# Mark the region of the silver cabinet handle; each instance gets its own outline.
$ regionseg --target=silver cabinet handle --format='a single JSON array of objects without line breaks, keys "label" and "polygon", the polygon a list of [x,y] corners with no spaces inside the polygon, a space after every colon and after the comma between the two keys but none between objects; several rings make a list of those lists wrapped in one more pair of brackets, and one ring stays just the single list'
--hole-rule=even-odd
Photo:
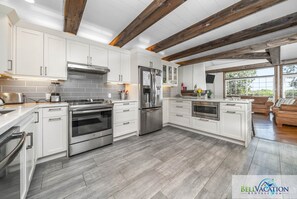
[{"label": "silver cabinet handle", "polygon": [[183,101],[176,101],[176,103],[183,103]]},{"label": "silver cabinet handle", "polygon": [[43,73],[43,68],[44,67],[40,66],[40,73],[41,77]]},{"label": "silver cabinet handle", "polygon": [[225,104],[228,106],[235,106],[235,104]]},{"label": "silver cabinet handle", "polygon": [[30,136],[30,146],[29,144],[26,148],[27,150],[32,148],[33,146],[33,132],[29,132],[31,133],[27,133],[27,136]]},{"label": "silver cabinet handle", "polygon": [[39,123],[39,112],[34,112],[36,113],[37,121],[36,119],[35,123]]},{"label": "silver cabinet handle", "polygon": [[61,111],[61,108],[57,108],[55,109],[49,109],[49,111]]},{"label": "silver cabinet handle", "polygon": [[183,108],[183,106],[176,106],[176,108]]},{"label": "silver cabinet handle", "polygon": [[87,56],[87,65],[89,65],[89,56]]},{"label": "silver cabinet handle", "polygon": [[44,67],[45,72],[45,76],[47,76],[47,67]]},{"label": "silver cabinet handle", "polygon": [[7,70],[12,71],[13,70],[12,65],[12,60],[8,60],[8,64],[9,62]]},{"label": "silver cabinet handle", "polygon": [[90,57],[90,65],[92,65],[92,57]]},{"label": "silver cabinet handle", "polygon": [[123,103],[123,105],[129,105],[131,103]]},{"label": "silver cabinet handle", "polygon": [[52,118],[48,120],[50,121],[48,122],[59,121],[61,120],[61,118]]},{"label": "silver cabinet handle", "polygon": [[123,110],[123,112],[129,112],[130,110],[128,108],[127,110]]},{"label": "silver cabinet handle", "polygon": [[233,114],[237,113],[233,111],[228,111],[226,113]]},{"label": "silver cabinet handle", "polygon": [[131,123],[130,122],[127,122],[123,123],[123,125],[127,125]]},{"label": "silver cabinet handle", "polygon": [[183,115],[180,115],[176,114],[177,117],[183,117]]}]

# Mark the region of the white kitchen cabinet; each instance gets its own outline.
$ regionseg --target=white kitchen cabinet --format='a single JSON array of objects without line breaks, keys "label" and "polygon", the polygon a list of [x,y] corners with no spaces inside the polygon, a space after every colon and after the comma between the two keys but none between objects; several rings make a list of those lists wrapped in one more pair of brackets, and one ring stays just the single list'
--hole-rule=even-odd
[{"label": "white kitchen cabinet", "polygon": [[9,19],[7,15],[1,13],[0,16],[0,44],[1,42],[0,49],[0,73],[6,73],[4,72],[12,73],[13,71],[13,52],[12,54],[13,47],[12,49],[13,43],[13,25]]},{"label": "white kitchen cabinet", "polygon": [[193,67],[192,65],[188,65],[188,66],[179,67],[178,71],[179,75],[179,81],[180,85],[182,82],[186,88],[187,86],[187,90],[193,90],[194,87],[193,82]]},{"label": "white kitchen cabinet", "polygon": [[43,65],[43,33],[41,32],[36,31],[17,27],[16,56],[16,74],[19,75],[37,76],[41,76],[44,74]]},{"label": "white kitchen cabinet", "polygon": [[215,134],[219,134],[219,121],[216,121],[203,118],[199,118],[193,117],[192,124],[192,128],[197,130],[211,133]]},{"label": "white kitchen cabinet", "polygon": [[239,140],[244,140],[244,112],[236,111],[232,111],[222,110],[220,115],[221,123],[221,135],[231,138]]},{"label": "white kitchen cabinet", "polygon": [[178,84],[178,66],[177,64],[166,61],[162,61],[163,79],[163,85],[173,86],[177,86]]},{"label": "white kitchen cabinet", "polygon": [[163,99],[162,110],[163,108],[163,125],[168,123],[169,121],[169,99]]},{"label": "white kitchen cabinet", "polygon": [[107,80],[110,82],[113,82],[130,83],[130,70],[131,66],[130,59],[130,54],[127,53],[110,50],[108,54],[108,58],[110,73],[109,71],[108,76]]},{"label": "white kitchen cabinet", "polygon": [[70,40],[67,40],[67,61],[70,62],[85,64],[89,64],[89,50],[90,48],[89,44],[79,42]]},{"label": "white kitchen cabinet", "polygon": [[45,34],[44,37],[44,76],[62,79],[67,79],[66,55],[66,40],[63,38],[47,34]]},{"label": "white kitchen cabinet", "polygon": [[101,66],[108,67],[108,50],[105,48],[98,46],[90,45],[90,60],[91,64],[97,66]]},{"label": "white kitchen cabinet", "polygon": [[130,102],[116,102],[114,106],[113,113],[113,123],[114,135],[114,139],[117,140],[125,138],[129,136],[136,135],[138,127],[137,117],[138,113],[137,104],[136,102],[132,102],[128,101]]}]

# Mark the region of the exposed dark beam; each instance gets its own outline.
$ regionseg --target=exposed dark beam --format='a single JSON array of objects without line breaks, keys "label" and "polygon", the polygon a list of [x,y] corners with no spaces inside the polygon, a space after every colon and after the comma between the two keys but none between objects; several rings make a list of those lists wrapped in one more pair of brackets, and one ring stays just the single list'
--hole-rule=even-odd
[{"label": "exposed dark beam", "polygon": [[274,48],[270,48],[266,50],[269,54],[270,55],[269,58],[266,59],[272,64],[275,65],[280,65],[281,61],[280,56],[280,47],[276,47]]},{"label": "exposed dark beam", "polygon": [[197,23],[196,23],[189,27],[161,41],[147,48],[147,50],[158,52],[171,47],[198,36],[215,29],[230,23],[247,16],[254,13],[272,6],[281,2],[285,1],[287,0],[242,0],[236,3],[225,9]]},{"label": "exposed dark beam", "polygon": [[206,73],[213,73],[226,72],[239,71],[253,69],[263,68],[272,67],[272,64],[268,62],[263,63],[254,64],[239,66],[226,68],[220,69],[206,70]]},{"label": "exposed dark beam", "polygon": [[252,27],[238,32],[218,39],[208,42],[180,52],[173,54],[163,58],[165,60],[170,61],[186,57],[193,55],[210,50],[231,44],[256,37],[260,36],[277,31],[292,27],[297,25],[297,12],[271,21]]},{"label": "exposed dark beam", "polygon": [[76,35],[78,31],[81,21],[83,14],[87,1],[88,0],[67,0],[65,1],[64,14],[64,32],[66,32],[71,33]]},{"label": "exposed dark beam", "polygon": [[261,43],[250,45],[235,49],[222,52],[205,56],[185,61],[184,61],[177,63],[183,66],[197,63],[205,62],[218,59],[222,59],[227,57],[231,57],[237,55],[244,54],[267,49],[272,48],[297,42],[297,33],[289,35],[288,35],[269,40]]},{"label": "exposed dark beam", "polygon": [[152,25],[168,14],[186,1],[187,0],[154,0],[150,5],[131,22],[118,36],[114,38],[110,45],[115,46],[121,47],[123,46],[133,39]]},{"label": "exposed dark beam", "polygon": [[270,54],[266,52],[257,52],[255,53],[248,53],[240,55],[236,55],[228,57],[222,58],[225,59],[266,59],[270,58]]},{"label": "exposed dark beam", "polygon": [[282,60],[281,63],[282,65],[291,64],[297,64],[297,59],[288,59],[286,60]]}]

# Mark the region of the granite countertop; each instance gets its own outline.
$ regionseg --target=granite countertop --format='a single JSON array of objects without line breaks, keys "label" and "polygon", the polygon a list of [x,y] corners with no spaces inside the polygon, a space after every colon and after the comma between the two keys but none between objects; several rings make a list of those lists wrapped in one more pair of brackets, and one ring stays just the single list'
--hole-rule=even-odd
[{"label": "granite countertop", "polygon": [[166,99],[179,100],[198,101],[203,101],[214,102],[229,103],[233,103],[248,104],[253,102],[255,100],[251,99],[235,99],[219,98],[204,99],[200,99],[196,97],[169,97],[165,98],[162,99]]},{"label": "granite countertop", "polygon": [[3,110],[13,110],[12,112],[2,115],[0,115],[0,135],[6,131],[10,128],[22,121],[24,119],[38,108],[54,107],[61,106],[68,106],[68,104],[64,102],[60,102],[62,103],[28,103],[22,104],[8,105],[2,106],[0,107],[0,111]]}]

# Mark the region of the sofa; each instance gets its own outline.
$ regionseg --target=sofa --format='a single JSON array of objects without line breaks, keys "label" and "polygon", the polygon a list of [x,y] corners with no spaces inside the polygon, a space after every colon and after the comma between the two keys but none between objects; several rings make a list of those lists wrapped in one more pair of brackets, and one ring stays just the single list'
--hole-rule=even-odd
[{"label": "sofa", "polygon": [[268,102],[269,97],[264,97],[248,96],[242,96],[241,99],[253,99],[254,101],[252,103],[252,110],[254,113],[258,113],[265,114],[267,116],[268,116],[270,112],[270,108],[272,107],[274,103],[269,101]]},{"label": "sofa", "polygon": [[[273,110],[274,118],[277,125],[277,127],[281,127],[285,124],[286,125],[290,125],[297,126],[297,100],[293,99],[279,99],[276,103],[272,110]],[[280,100],[284,101],[280,103]]]}]

